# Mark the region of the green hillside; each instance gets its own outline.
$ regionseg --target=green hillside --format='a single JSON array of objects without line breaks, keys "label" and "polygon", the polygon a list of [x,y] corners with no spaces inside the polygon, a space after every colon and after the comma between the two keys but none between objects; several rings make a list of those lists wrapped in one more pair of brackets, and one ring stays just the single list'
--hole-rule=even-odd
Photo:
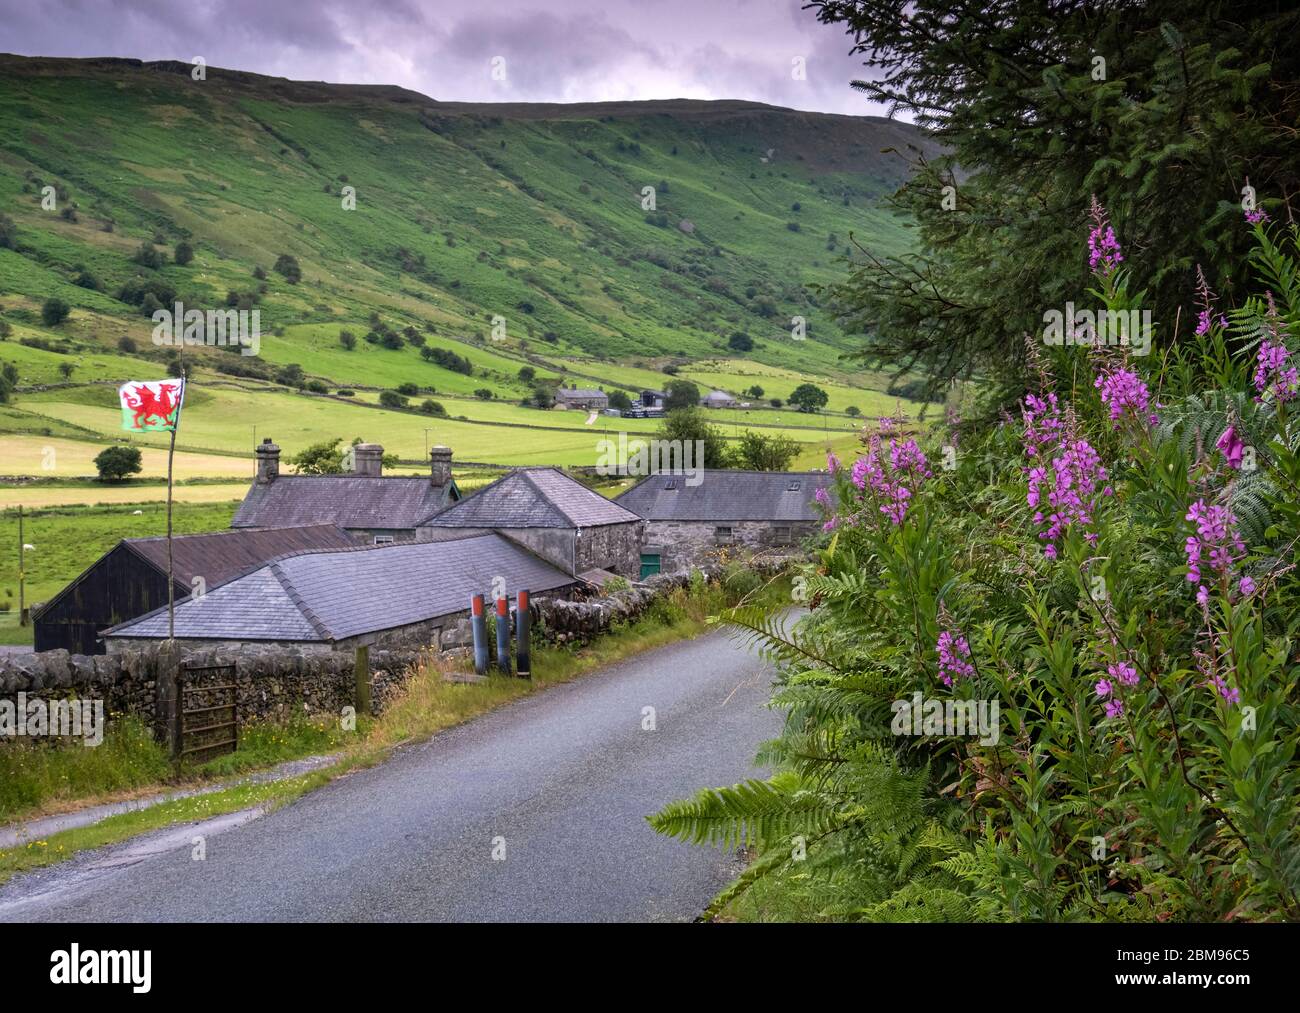
[{"label": "green hillside", "polygon": [[[260,305],[263,325],[363,323],[374,309],[400,323],[431,324],[439,334],[488,338],[493,314],[506,317],[507,340],[553,341],[555,349],[608,358],[713,354],[739,328],[760,342],[753,358],[794,366],[832,363],[844,337],[802,283],[836,277],[849,234],[882,253],[907,242],[899,222],[873,204],[899,180],[902,160],[880,149],[918,142],[911,127],[883,120],[802,113],[739,102],[665,102],[541,107],[441,104],[401,90],[301,85],[210,68],[207,81],[191,81],[187,65],[7,58],[0,59],[0,201],[18,226],[18,249],[0,253],[0,283],[6,293],[38,300],[56,293],[88,314],[122,318],[114,330],[135,330],[114,294],[135,277],[163,280],[195,306],[222,305],[228,292],[256,290],[252,267],[270,268],[281,253],[299,258],[304,279],[295,287],[273,273]],[[187,239],[197,254],[190,266],[143,270],[129,258],[157,233],[163,250]],[[807,317],[809,341],[789,341],[790,316]],[[83,267],[100,282],[98,294],[73,284]],[[58,188],[58,209],[41,210],[41,187]],[[656,187],[656,211],[642,209],[644,186]],[[356,211],[342,209],[343,186],[356,189]]]}]

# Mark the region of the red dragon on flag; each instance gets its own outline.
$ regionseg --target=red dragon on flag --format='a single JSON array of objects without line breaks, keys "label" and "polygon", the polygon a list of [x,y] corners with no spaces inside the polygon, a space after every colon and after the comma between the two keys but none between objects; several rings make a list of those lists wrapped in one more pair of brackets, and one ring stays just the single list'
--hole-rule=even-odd
[{"label": "red dragon on flag", "polygon": [[162,381],[128,382],[119,389],[123,418],[122,429],[129,431],[141,432],[152,431],[174,431],[184,396],[184,379],[168,379]]}]

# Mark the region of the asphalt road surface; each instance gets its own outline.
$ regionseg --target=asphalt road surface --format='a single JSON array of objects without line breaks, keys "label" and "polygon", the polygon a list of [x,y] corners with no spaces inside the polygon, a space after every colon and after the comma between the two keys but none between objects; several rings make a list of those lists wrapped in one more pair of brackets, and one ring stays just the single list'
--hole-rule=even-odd
[{"label": "asphalt road surface", "polygon": [[[56,867],[16,878],[0,889],[0,921],[672,921],[693,919],[742,867],[736,855],[685,844],[654,834],[644,817],[702,787],[729,784],[764,773],[751,765],[758,745],[779,732],[780,716],[764,707],[773,674],[765,663],[720,632],[657,650],[501,708],[417,746],[406,747],[380,766],[341,778],[273,814],[232,816],[204,827],[206,858],[194,861],[190,826],[83,855]],[[642,730],[647,707],[654,708],[654,730]]]}]

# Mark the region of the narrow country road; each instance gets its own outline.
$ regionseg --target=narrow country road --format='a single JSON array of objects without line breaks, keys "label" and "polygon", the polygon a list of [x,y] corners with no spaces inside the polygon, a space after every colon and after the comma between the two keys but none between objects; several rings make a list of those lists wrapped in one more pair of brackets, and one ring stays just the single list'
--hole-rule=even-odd
[{"label": "narrow country road", "polygon": [[[192,859],[192,829],[86,854],[38,874],[20,875],[0,889],[0,921],[293,921],[478,921],[511,920],[669,921],[692,919],[741,868],[735,855],[679,843],[653,833],[643,817],[698,789],[762,775],[751,765],[758,744],[779,732],[780,715],[766,709],[772,669],[720,632],[660,649],[524,699],[400,752],[380,766],[344,777],[274,813],[208,830],[205,861]],[[655,730],[643,730],[645,708],[654,708]]]}]

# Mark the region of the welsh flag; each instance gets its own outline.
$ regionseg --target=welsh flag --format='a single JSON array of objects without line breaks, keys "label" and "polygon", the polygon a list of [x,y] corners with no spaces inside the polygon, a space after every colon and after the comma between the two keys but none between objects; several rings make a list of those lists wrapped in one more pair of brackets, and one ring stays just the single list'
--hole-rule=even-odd
[{"label": "welsh flag", "polygon": [[120,386],[119,393],[122,411],[122,429],[133,432],[172,431],[176,429],[184,396],[185,379],[165,379],[157,381],[133,381]]}]

